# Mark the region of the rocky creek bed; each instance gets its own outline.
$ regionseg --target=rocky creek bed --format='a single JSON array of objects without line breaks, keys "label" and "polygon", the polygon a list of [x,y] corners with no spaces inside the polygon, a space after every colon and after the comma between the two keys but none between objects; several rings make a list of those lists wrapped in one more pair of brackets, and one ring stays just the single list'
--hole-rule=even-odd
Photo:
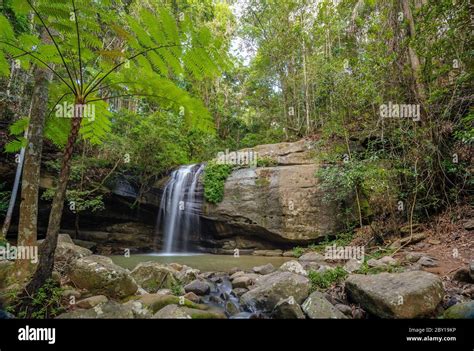
[{"label": "rocky creek bed", "polygon": [[[236,267],[222,271],[205,271],[177,262],[164,263],[151,260],[138,263],[130,270],[115,263],[110,257],[95,255],[88,249],[75,245],[68,235],[61,235],[56,253],[55,278],[61,285],[65,311],[56,318],[109,318],[204,319],[257,318],[299,319],[334,318],[338,319],[443,317],[448,318],[474,318],[473,287],[474,265],[461,269],[455,275],[459,289],[453,292],[452,285],[436,275],[423,270],[423,265],[429,263],[426,257],[407,256],[397,273],[357,274],[360,263],[347,260],[344,264],[325,261],[323,256],[316,252],[309,252],[298,258],[265,258],[274,262],[251,267]],[[313,285],[315,274],[335,270],[347,272],[345,278],[324,288]],[[0,261],[0,282],[4,284],[12,270],[13,262]],[[395,265],[394,259],[387,256],[369,263],[374,267]],[[3,302],[7,306],[9,293],[19,286],[0,286]],[[247,263],[255,261],[247,257]]]}]

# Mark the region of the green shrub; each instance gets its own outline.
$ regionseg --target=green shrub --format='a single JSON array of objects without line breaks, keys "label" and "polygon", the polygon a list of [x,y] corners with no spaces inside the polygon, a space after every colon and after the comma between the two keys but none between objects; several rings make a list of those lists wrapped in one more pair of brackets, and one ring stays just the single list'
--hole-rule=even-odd
[{"label": "green shrub", "polygon": [[336,267],[335,269],[331,269],[323,272],[309,271],[308,275],[311,285],[311,292],[319,289],[327,289],[332,285],[346,278],[348,274],[344,269],[340,267]]},{"label": "green shrub", "polygon": [[224,188],[225,182],[228,177],[231,173],[233,169],[232,165],[223,164],[219,164],[214,162],[209,162],[206,166],[203,177],[204,194],[205,200],[211,203],[216,204],[222,201],[224,194]]},{"label": "green shrub", "polygon": [[296,248],[292,248],[294,249],[292,250],[295,257],[299,257],[303,255],[305,250],[303,249],[305,248],[298,247],[294,247]]},{"label": "green shrub", "polygon": [[65,311],[65,310],[61,303],[63,289],[56,282],[49,278],[33,297],[26,297],[18,298],[18,292],[13,291],[10,293],[14,303],[7,307],[6,311],[16,314],[17,318],[48,319],[53,318]]},{"label": "green shrub", "polygon": [[261,158],[257,158],[257,167],[273,167],[278,165],[278,162],[275,160],[269,157],[265,157]]}]

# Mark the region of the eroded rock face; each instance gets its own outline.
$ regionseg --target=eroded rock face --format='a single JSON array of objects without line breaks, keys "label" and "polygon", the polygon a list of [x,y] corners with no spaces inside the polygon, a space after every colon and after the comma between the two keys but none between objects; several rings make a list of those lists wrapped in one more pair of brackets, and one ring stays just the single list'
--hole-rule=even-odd
[{"label": "eroded rock face", "polygon": [[138,287],[135,281],[130,275],[129,271],[121,267],[114,264],[110,258],[102,256],[93,255],[78,259],[72,264],[69,276],[71,280],[77,288],[85,289],[94,294],[107,296],[117,298],[123,298],[132,295],[137,291]]},{"label": "eroded rock face", "polygon": [[415,318],[427,316],[433,313],[438,305],[442,301],[444,294],[444,289],[440,278],[433,274],[422,271],[410,271],[412,272],[397,273],[393,274],[387,273],[382,273],[375,275],[352,275],[346,280],[345,287],[349,298],[353,301],[359,304],[367,311],[381,318]]},{"label": "eroded rock face", "polygon": [[217,205],[207,204],[203,206],[203,219],[207,233],[221,239],[237,236],[265,240],[269,246],[273,243],[277,245],[288,244],[304,244],[323,236],[337,231],[339,224],[336,215],[337,211],[334,205],[323,202],[323,194],[318,188],[318,181],[315,175],[320,166],[313,161],[313,151],[311,143],[305,140],[294,143],[285,143],[257,146],[253,150],[258,153],[258,158],[270,158],[278,164],[273,167],[245,168],[234,171],[225,183],[225,193],[223,201]]}]

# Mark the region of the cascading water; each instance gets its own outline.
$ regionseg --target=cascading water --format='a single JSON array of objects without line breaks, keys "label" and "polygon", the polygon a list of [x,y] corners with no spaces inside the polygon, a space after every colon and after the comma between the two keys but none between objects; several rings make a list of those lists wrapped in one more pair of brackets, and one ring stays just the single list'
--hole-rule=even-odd
[{"label": "cascading water", "polygon": [[199,233],[199,214],[201,205],[201,201],[197,196],[199,177],[204,169],[204,165],[190,165],[183,166],[172,172],[170,179],[166,185],[162,196],[158,218],[157,228],[162,230],[163,236],[163,253],[170,254],[180,252],[187,252],[189,249],[189,240],[192,234]]}]

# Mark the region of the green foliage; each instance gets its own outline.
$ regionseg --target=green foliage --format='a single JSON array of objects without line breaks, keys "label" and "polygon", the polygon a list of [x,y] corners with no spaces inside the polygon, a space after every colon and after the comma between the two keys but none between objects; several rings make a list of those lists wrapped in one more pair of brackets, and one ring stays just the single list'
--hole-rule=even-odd
[{"label": "green foliage", "polygon": [[206,166],[204,172],[203,178],[204,194],[205,199],[210,203],[215,204],[221,202],[224,196],[224,188],[225,182],[228,177],[231,173],[234,167],[231,165],[223,164],[219,164],[215,162],[209,162]]},{"label": "green foliage", "polygon": [[15,137],[15,139],[9,142],[5,146],[5,152],[11,153],[15,153],[21,150],[21,148],[26,146],[26,139],[23,137],[28,127],[29,121],[28,117],[19,119],[9,126],[9,131],[11,136]]},{"label": "green foliage", "polygon": [[292,251],[294,256],[297,257],[299,257],[303,255],[305,251],[305,249],[301,247],[294,247]]},{"label": "green foliage", "polygon": [[[64,312],[65,310],[61,303],[62,295],[63,291],[55,281],[49,279],[38,291],[33,297],[25,297],[19,298],[18,292],[13,291],[10,293],[13,303],[7,307],[7,311],[13,313],[18,318],[47,319],[51,319]],[[23,299],[29,299],[28,303],[25,305]]]},{"label": "green foliage", "polygon": [[326,247],[335,245],[338,247],[342,247],[349,246],[351,243],[353,239],[354,234],[351,232],[346,232],[342,233],[337,233],[334,237],[328,236],[326,236],[323,241],[319,242],[320,243],[310,245],[309,248],[311,250],[320,252],[325,250],[327,248]]},{"label": "green foliage", "polygon": [[261,157],[257,158],[257,167],[273,167],[279,164],[278,163],[278,162],[273,159],[269,157],[267,157],[259,158]]},{"label": "green foliage", "polygon": [[176,280],[172,282],[171,291],[172,295],[177,296],[181,296],[184,290],[183,284],[180,281]]},{"label": "green foliage", "polygon": [[327,270],[323,272],[309,271],[308,273],[308,277],[310,281],[311,285],[311,291],[322,289],[326,289],[339,282],[343,280],[347,277],[348,273],[344,269],[340,267],[335,267],[337,268]]}]

